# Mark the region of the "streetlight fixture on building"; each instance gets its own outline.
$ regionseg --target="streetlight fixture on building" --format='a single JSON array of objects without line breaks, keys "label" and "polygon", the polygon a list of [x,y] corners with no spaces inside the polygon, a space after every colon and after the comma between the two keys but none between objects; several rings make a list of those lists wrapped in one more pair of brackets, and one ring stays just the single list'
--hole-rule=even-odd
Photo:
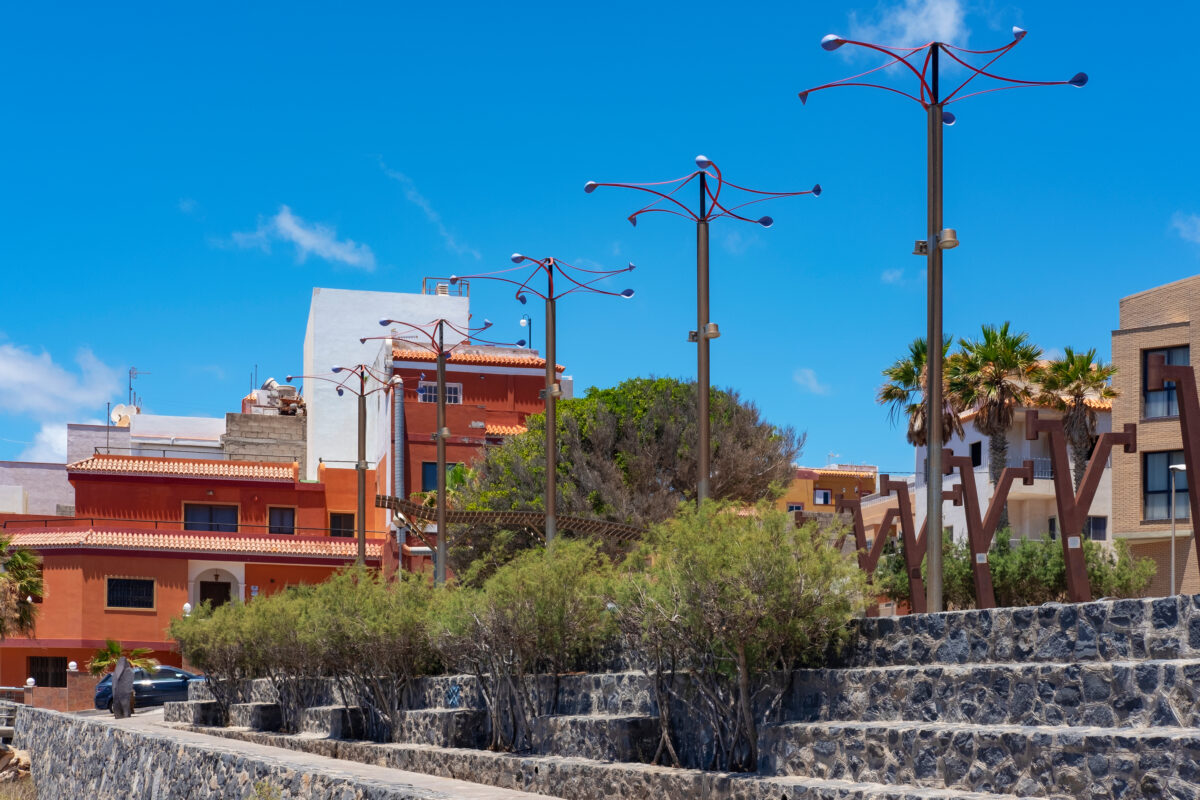
[{"label": "streetlight fixture on building", "polygon": [[[556,536],[557,477],[557,449],[556,400],[562,394],[556,374],[556,302],[563,296],[580,291],[603,295],[631,298],[635,290],[627,288],[619,292],[610,292],[598,288],[594,285],[606,279],[636,269],[632,262],[625,268],[610,270],[593,270],[576,267],[553,257],[536,259],[515,252],[510,258],[519,267],[464,277],[451,276],[451,283],[468,279],[485,279],[503,281],[517,286],[516,297],[523,305],[530,294],[543,299],[545,307],[545,331],[546,342],[545,365],[545,447],[546,471],[544,500],[545,510],[545,539],[548,546]],[[528,265],[535,268],[521,281],[499,276]],[[538,274],[545,274],[546,288],[544,292],[532,288],[530,284]],[[568,288],[555,292],[555,273],[559,274],[566,282]],[[529,317],[525,315],[521,324]]]},{"label": "streetlight fixture on building", "polygon": [[[895,47],[850,40],[832,33],[821,40],[821,47],[829,52],[849,44],[875,51],[891,59],[885,63],[856,75],[799,92],[799,98],[804,104],[812,92],[840,86],[859,86],[882,89],[908,98],[920,104],[927,113],[927,238],[916,242],[914,254],[927,256],[927,353],[938,354],[943,350],[942,315],[942,250],[956,248],[958,241],[954,228],[943,228],[943,126],[953,125],[957,119],[944,106],[976,95],[1023,87],[1065,85],[1083,87],[1089,78],[1081,71],[1066,81],[1029,81],[1003,77],[987,70],[1027,35],[1024,29],[1013,27],[1013,41],[1001,47],[989,50],[968,50],[937,41],[914,47]],[[928,469],[927,491],[928,559],[927,607],[930,612],[943,610],[942,553],[938,544],[942,527],[942,497],[943,485],[942,452],[942,359],[931,356],[928,360],[928,375],[926,396]],[[918,79],[920,92],[916,96],[897,88],[863,80],[870,75],[897,64]],[[940,57],[943,53],[967,71],[967,77],[952,91],[943,95],[940,83]],[[1000,81],[1003,85],[961,94],[962,90],[980,76]],[[973,55],[987,57],[981,68],[971,64],[965,59]]]},{"label": "streetlight fixture on building", "polygon": [[[724,179],[721,171],[711,159],[701,155],[695,158],[696,170],[677,180],[652,183],[603,183],[590,181],[585,184],[584,191],[591,194],[597,187],[613,187],[639,190],[656,196],[655,200],[629,215],[628,221],[636,226],[639,215],[652,212],[661,212],[692,219],[697,227],[697,328],[689,333],[688,340],[698,346],[697,403],[699,437],[697,501],[702,501],[709,496],[710,460],[711,455],[709,406],[710,376],[709,342],[721,335],[717,324],[709,320],[709,222],[724,216],[770,228],[774,221],[769,215],[754,219],[736,213],[738,209],[771,199],[804,195],[820,196],[822,189],[818,183],[809,190],[797,192],[766,192],[738,186]],[[694,211],[675,197],[676,193],[698,178],[699,211]],[[720,200],[725,186],[758,197],[735,204]],[[715,180],[715,189],[709,187],[709,178]]]}]

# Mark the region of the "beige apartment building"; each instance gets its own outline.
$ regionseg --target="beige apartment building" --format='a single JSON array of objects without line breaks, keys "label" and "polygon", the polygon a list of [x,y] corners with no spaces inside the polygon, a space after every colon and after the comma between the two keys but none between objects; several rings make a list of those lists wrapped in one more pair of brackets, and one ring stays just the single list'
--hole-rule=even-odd
[{"label": "beige apartment building", "polygon": [[1162,391],[1148,392],[1143,388],[1148,355],[1163,354],[1169,364],[1193,364],[1191,353],[1200,353],[1200,274],[1120,299],[1118,329],[1113,331],[1112,355],[1118,370],[1112,383],[1118,394],[1113,405],[1112,429],[1120,431],[1125,423],[1137,423],[1138,453],[1128,454],[1117,448],[1112,454],[1113,478],[1112,516],[1114,536],[1128,541],[1135,555],[1154,558],[1158,571],[1148,594],[1168,595],[1170,578],[1171,480],[1177,476],[1175,503],[1176,541],[1175,547],[1177,592],[1200,593],[1200,581],[1192,532],[1185,475],[1171,470],[1171,466],[1184,464],[1175,390],[1169,386]]}]

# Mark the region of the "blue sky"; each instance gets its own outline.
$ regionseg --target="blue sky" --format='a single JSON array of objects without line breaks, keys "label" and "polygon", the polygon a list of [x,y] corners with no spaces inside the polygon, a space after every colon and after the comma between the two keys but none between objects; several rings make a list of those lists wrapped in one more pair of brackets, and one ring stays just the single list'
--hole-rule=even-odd
[{"label": "blue sky", "polygon": [[[662,215],[627,225],[639,197],[611,190],[583,194],[586,180],[651,181],[685,175],[698,152],[714,159],[733,182],[782,191],[822,183],[824,195],[774,201],[769,231],[726,220],[713,224],[712,315],[724,334],[713,346],[713,380],[756,402],[770,420],[809,432],[804,462],[869,461],[895,473],[913,468],[911,451],[873,399],[880,373],[926,325],[922,261],[909,253],[924,231],[924,117],[919,107],[894,95],[851,88],[819,93],[802,107],[795,93],[875,64],[819,48],[822,34],[873,35],[900,45],[935,38],[982,49],[1007,43],[1013,24],[1031,33],[1001,64],[1004,75],[1059,80],[1085,69],[1090,85],[1002,92],[955,105],[959,123],[946,132],[946,224],[957,228],[963,245],[946,256],[946,330],[960,336],[1008,319],[1046,348],[1095,347],[1108,357],[1119,297],[1198,272],[1200,232],[1192,33],[1200,23],[1193,4],[1080,4],[894,0],[882,3],[337,4],[282,3],[109,6],[55,3],[8,8],[1,28],[0,235],[0,459],[51,457],[61,445],[64,422],[103,419],[105,400],[124,401],[127,368],[150,371],[136,383],[147,413],[215,415],[236,409],[257,364],[260,379],[299,371],[305,318],[313,286],[419,292],[421,277],[503,268],[511,251],[614,266],[635,260],[634,300],[572,296],[560,308],[559,357],[582,389],[640,375],[694,376],[694,233],[688,221]],[[475,284],[471,306],[514,340],[523,308],[503,288]]]}]

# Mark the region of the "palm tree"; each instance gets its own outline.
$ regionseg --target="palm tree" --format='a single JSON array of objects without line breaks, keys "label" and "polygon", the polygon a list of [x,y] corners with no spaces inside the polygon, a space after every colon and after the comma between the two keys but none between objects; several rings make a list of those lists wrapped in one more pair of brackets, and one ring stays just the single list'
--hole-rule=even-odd
[{"label": "palm tree", "polygon": [[1097,360],[1095,349],[1078,353],[1068,346],[1062,358],[1052,361],[1043,367],[1040,378],[1042,391],[1037,401],[1062,411],[1066,436],[1071,447],[1074,472],[1074,487],[1077,494],[1096,435],[1097,414],[1094,405],[1096,401],[1111,400],[1118,395],[1111,385],[1111,380],[1117,368]]},{"label": "palm tree", "polygon": [[[950,391],[962,408],[975,411],[974,427],[989,440],[989,471],[992,484],[996,485],[1007,462],[1008,436],[1018,409],[1033,402],[1039,370],[1040,347],[1030,342],[1027,333],[1010,331],[1010,323],[1006,321],[1002,326],[983,325],[981,338],[977,340],[960,339],[960,354],[952,360],[949,378]],[[1009,527],[1007,505],[1001,513],[998,530]]]},{"label": "palm tree", "polygon": [[0,603],[0,640],[13,635],[31,635],[34,629],[38,608],[32,598],[41,596],[44,588],[39,559],[31,550],[11,547],[11,536],[0,534]]},{"label": "palm tree", "polygon": [[104,674],[115,667],[118,661],[122,656],[126,657],[131,667],[149,672],[158,668],[159,662],[155,659],[147,657],[154,651],[150,648],[135,648],[128,650],[124,649],[119,641],[107,639],[104,647],[97,650],[87,665],[91,675],[98,676]]},{"label": "palm tree", "polygon": [[[921,447],[927,445],[927,433],[925,397],[927,378],[927,344],[925,338],[916,338],[909,346],[909,354],[899,359],[882,373],[887,381],[877,392],[877,403],[889,406],[889,417],[893,424],[902,417],[907,420],[907,441],[915,447]],[[953,434],[963,435],[959,411],[945,379],[950,370],[947,368],[951,360],[948,356],[952,336],[946,335],[944,339],[943,352],[943,441],[948,441]]]}]

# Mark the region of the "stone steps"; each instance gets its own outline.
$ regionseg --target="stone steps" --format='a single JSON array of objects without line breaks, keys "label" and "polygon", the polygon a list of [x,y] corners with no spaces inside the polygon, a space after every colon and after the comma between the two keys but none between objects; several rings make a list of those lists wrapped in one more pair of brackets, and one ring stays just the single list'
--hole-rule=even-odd
[{"label": "stone steps", "polygon": [[984,724],[1126,726],[1200,726],[1200,659],[1180,660],[1115,661],[1074,664],[1047,663],[943,665],[797,671],[784,702],[784,719],[806,722],[849,720],[876,721],[900,720],[958,722]]},{"label": "stone steps", "polygon": [[301,714],[300,731],[304,733],[321,735],[333,739],[362,739],[365,729],[363,711],[359,708],[336,705],[305,708]]},{"label": "stone steps", "polygon": [[[348,742],[229,729],[203,728],[202,732],[229,739],[259,743],[290,750],[431,775],[463,779],[489,786],[580,800],[695,800],[699,798],[735,798],[739,800],[1017,800],[1013,795],[891,783],[796,776],[766,777],[663,767],[644,764],[606,762],[579,757],[517,755],[481,750],[453,749],[425,745]],[[1070,800],[1074,795],[1066,791],[1050,796],[1055,800]]]},{"label": "stone steps", "polygon": [[436,708],[402,712],[400,723],[394,732],[395,742],[462,748],[482,748],[488,745],[488,714],[484,709]]},{"label": "stone steps", "polygon": [[918,722],[839,722],[831,723],[791,723],[764,727],[760,732],[760,774],[906,784],[962,790],[1007,793],[1036,797],[1068,796],[1125,799],[1169,797],[1194,798],[1200,795],[1200,730],[1192,728],[1120,728],[996,725]]},{"label": "stone steps", "polygon": [[857,640],[842,657],[842,666],[855,667],[940,664],[1110,661],[1114,660],[1200,658],[1200,596],[1178,596],[1149,600],[1098,601],[1084,604],[1048,604],[1038,607],[977,610],[857,620]]},{"label": "stone steps", "polygon": [[254,703],[231,704],[229,713],[230,719],[230,725],[264,731],[278,731],[282,726],[282,718],[279,705],[275,703],[253,702]]},{"label": "stone steps", "polygon": [[219,704],[213,700],[191,700],[187,701],[172,701],[164,703],[164,720],[168,722],[202,726],[213,726],[222,724]]},{"label": "stone steps", "polygon": [[653,759],[660,739],[659,717],[640,714],[627,715],[587,714],[542,716],[534,719],[531,738],[533,750],[538,754],[586,758],[596,760],[647,763]]}]

